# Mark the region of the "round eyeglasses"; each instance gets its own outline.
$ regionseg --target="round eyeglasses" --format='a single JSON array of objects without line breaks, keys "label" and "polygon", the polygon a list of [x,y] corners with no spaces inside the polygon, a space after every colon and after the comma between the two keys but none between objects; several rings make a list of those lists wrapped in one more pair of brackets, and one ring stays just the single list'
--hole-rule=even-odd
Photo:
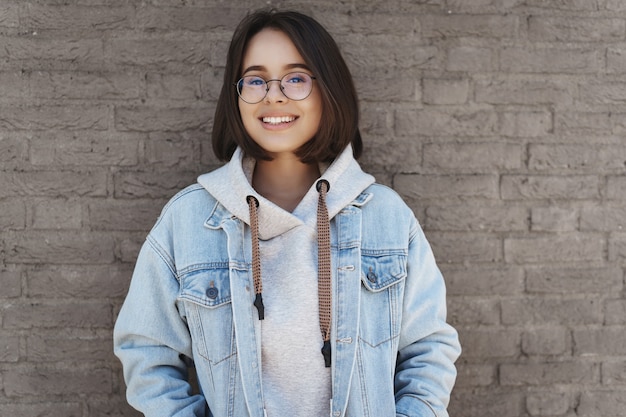
[{"label": "round eyeglasses", "polygon": [[240,98],[245,102],[249,104],[255,104],[261,102],[266,96],[269,90],[269,83],[275,81],[280,82],[280,89],[284,96],[291,100],[299,101],[305,99],[312,93],[313,81],[317,78],[303,72],[292,72],[285,75],[280,79],[274,79],[266,80],[258,76],[251,75],[242,77],[236,84],[237,92]]}]

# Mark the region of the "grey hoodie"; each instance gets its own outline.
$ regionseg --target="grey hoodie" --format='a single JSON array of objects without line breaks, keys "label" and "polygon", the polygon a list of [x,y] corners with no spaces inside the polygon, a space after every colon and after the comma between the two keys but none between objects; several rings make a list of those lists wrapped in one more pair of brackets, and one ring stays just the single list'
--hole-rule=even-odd
[{"label": "grey hoodie", "polygon": [[[245,158],[241,150],[237,149],[229,163],[217,170],[199,177],[198,182],[230,212],[250,225],[250,217],[246,196],[254,196],[259,202],[258,215],[261,264],[263,275],[263,297],[265,308],[265,319],[261,322],[262,382],[266,410],[269,417],[289,415],[296,417],[328,415],[331,396],[330,368],[326,368],[320,350],[322,339],[319,324],[317,269],[317,216],[318,193],[314,184],[293,212],[288,212],[258,194],[250,185],[255,162],[252,158]],[[353,157],[351,147],[347,147],[330,166],[320,165],[321,179],[326,179],[331,186],[326,200],[330,220],[375,181],[372,176],[363,172]]]}]

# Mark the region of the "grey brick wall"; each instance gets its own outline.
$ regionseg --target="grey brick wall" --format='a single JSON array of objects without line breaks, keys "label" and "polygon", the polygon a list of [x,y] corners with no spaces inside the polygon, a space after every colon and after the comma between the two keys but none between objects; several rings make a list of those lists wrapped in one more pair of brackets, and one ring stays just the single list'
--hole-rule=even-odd
[{"label": "grey brick wall", "polygon": [[200,174],[217,166],[208,139],[228,42],[235,24],[249,9],[268,4],[294,7],[313,14],[336,36],[352,69],[360,92],[366,152],[361,164],[404,196],[423,224],[449,285],[449,318],[459,330],[464,348],[450,411],[456,417],[623,416],[626,394],[626,229],[626,1],[616,0],[317,0],[313,1],[123,0],[0,0],[0,415],[64,417],[137,416],[125,403],[120,368],[111,351],[111,332],[140,245],[166,200]]}]

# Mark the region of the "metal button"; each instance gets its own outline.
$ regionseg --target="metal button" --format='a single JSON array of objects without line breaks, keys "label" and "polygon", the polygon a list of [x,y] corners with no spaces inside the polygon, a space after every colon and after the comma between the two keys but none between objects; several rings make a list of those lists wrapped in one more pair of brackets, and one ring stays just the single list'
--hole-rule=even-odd
[{"label": "metal button", "polygon": [[217,288],[211,287],[207,289],[206,294],[208,298],[212,299],[216,299],[218,296],[219,291]]},{"label": "metal button", "polygon": [[370,266],[369,271],[367,274],[367,277],[370,282],[375,283],[377,279],[377,275],[376,274]]}]

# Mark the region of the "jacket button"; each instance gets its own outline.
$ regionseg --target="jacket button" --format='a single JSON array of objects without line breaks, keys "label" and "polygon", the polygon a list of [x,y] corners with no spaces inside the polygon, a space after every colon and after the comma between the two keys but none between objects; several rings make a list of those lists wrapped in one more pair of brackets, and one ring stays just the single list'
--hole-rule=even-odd
[{"label": "jacket button", "polygon": [[375,283],[377,279],[377,276],[371,267],[370,268],[368,274],[367,272],[367,277],[370,282]]},{"label": "jacket button", "polygon": [[219,292],[217,288],[211,287],[212,288],[208,288],[206,292],[207,297],[211,299],[216,299],[218,295]]}]

